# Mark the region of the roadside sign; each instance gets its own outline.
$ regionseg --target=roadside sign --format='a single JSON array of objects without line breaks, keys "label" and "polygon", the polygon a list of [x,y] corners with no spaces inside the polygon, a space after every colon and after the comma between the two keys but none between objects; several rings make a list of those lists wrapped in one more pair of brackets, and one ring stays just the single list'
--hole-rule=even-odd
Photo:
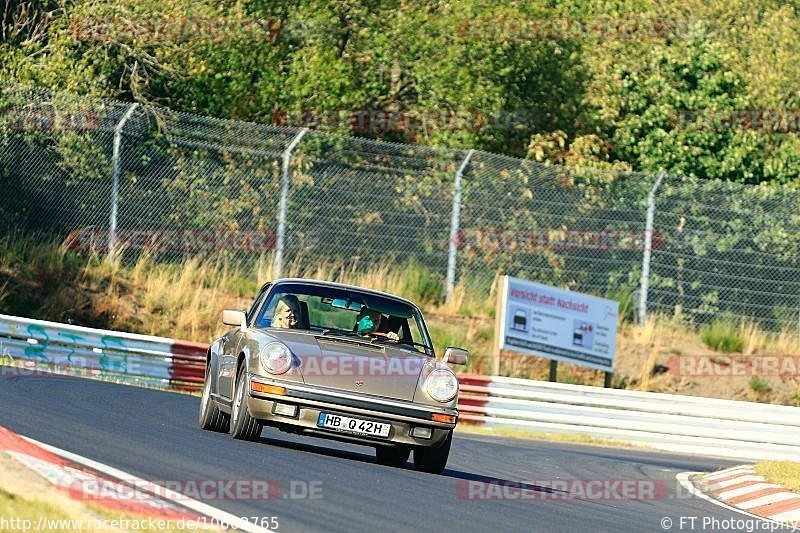
[{"label": "roadside sign", "polygon": [[613,372],[619,302],[576,292],[564,290],[538,283],[504,275],[499,293],[498,312],[498,348],[575,364],[607,372]]}]

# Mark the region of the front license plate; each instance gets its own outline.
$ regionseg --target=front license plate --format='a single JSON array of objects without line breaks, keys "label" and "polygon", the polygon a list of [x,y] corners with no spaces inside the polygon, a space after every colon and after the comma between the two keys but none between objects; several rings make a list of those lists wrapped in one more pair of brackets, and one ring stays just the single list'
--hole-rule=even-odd
[{"label": "front license plate", "polygon": [[383,423],[325,413],[320,413],[317,424],[318,427],[356,434],[381,437],[388,437],[391,429],[391,424],[387,423]]}]

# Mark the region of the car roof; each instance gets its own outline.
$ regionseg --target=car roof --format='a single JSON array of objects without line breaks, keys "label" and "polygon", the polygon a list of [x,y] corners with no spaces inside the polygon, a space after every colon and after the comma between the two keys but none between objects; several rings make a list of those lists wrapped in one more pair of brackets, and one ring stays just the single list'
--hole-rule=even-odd
[{"label": "car roof", "polygon": [[396,295],[364,287],[329,281],[304,278],[280,278],[271,282],[272,286],[284,283],[302,283],[320,286],[329,286],[329,287],[359,291],[393,299],[410,305],[418,309],[416,304],[409,300]]}]

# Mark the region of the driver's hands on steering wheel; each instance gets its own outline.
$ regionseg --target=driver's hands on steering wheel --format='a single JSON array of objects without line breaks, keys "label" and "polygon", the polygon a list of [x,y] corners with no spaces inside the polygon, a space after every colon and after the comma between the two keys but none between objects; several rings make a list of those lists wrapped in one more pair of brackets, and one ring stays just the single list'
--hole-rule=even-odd
[{"label": "driver's hands on steering wheel", "polygon": [[371,332],[366,334],[375,337],[379,337],[386,338],[391,341],[395,342],[399,342],[399,335],[394,332],[380,332],[374,331],[376,332]]}]

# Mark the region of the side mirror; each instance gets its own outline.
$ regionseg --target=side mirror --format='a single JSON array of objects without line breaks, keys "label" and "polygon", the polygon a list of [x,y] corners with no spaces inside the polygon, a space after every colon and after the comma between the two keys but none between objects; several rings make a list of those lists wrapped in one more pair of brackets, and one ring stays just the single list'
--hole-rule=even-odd
[{"label": "side mirror", "polygon": [[444,355],[443,362],[458,365],[466,365],[468,358],[469,352],[463,349],[454,347],[447,347]]},{"label": "side mirror", "polygon": [[222,315],[222,322],[227,325],[232,326],[239,327],[243,330],[247,328],[246,321],[246,316],[244,312],[240,310],[224,309]]}]

